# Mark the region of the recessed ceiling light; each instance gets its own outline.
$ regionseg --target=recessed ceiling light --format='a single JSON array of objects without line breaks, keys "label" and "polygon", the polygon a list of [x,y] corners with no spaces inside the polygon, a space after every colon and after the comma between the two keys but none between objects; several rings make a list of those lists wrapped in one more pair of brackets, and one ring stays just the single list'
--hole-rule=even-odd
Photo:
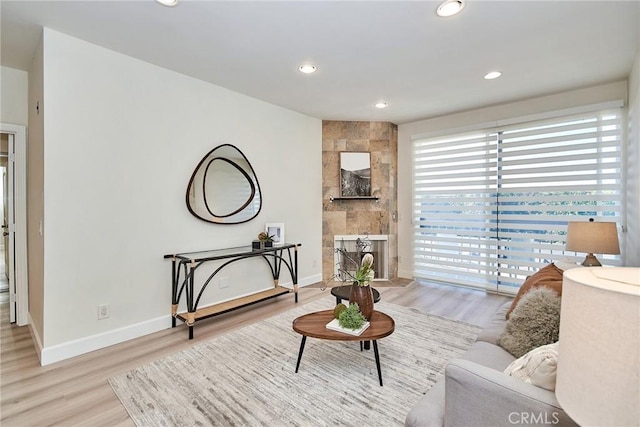
[{"label": "recessed ceiling light", "polygon": [[488,80],[495,79],[501,76],[503,74],[499,71],[494,71],[487,73],[484,77],[484,79]]},{"label": "recessed ceiling light", "polygon": [[375,103],[375,107],[381,109],[385,108],[389,105],[387,104],[389,103],[382,101]]},{"label": "recessed ceiling light", "polygon": [[311,64],[304,64],[298,67],[300,72],[307,74],[313,73],[317,71],[317,67],[315,65]]},{"label": "recessed ceiling light", "polygon": [[178,0],[156,0],[159,4],[170,7],[173,7],[177,5],[178,4]]},{"label": "recessed ceiling light", "polygon": [[461,12],[465,6],[465,2],[462,0],[446,0],[438,7],[436,12],[438,16],[443,17],[447,17],[455,15]]}]

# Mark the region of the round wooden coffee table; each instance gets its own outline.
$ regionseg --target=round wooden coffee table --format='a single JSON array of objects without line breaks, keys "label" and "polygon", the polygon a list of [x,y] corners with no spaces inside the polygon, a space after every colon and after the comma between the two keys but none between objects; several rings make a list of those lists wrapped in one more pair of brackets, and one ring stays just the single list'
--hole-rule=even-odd
[{"label": "round wooden coffee table", "polygon": [[374,351],[376,364],[380,385],[383,385],[377,340],[388,336],[394,332],[395,326],[395,322],[391,317],[384,313],[374,310],[370,320],[370,326],[360,335],[354,335],[332,330],[326,328],[327,323],[334,319],[333,310],[327,310],[310,313],[297,318],[293,322],[293,330],[302,335],[302,340],[299,351],[295,372],[297,373],[300,365],[300,363],[307,337],[316,338],[326,340],[351,341],[363,341],[368,340],[373,342]]}]

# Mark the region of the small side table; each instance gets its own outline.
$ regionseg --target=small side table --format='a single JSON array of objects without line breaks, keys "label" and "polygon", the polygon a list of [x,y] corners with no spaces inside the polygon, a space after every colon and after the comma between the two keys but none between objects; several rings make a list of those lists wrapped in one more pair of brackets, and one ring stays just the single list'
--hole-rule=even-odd
[{"label": "small side table", "polygon": [[[347,286],[342,286],[331,288],[331,293],[336,299],[336,305],[341,303],[343,299],[348,301],[350,296],[351,285],[345,285]],[[374,304],[380,301],[380,294],[377,290],[372,287],[372,291],[374,300]]]}]

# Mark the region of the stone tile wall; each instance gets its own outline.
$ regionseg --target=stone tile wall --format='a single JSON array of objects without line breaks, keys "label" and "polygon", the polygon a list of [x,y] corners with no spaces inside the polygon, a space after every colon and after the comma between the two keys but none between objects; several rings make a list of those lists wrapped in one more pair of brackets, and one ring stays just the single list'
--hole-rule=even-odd
[{"label": "stone tile wall", "polygon": [[[323,280],[327,281],[334,275],[333,235],[382,234],[389,234],[389,279],[397,278],[397,160],[398,156],[397,137],[397,125],[389,122],[363,122],[323,121],[323,264]],[[330,197],[340,197],[340,165],[339,158],[342,151],[363,151],[371,153],[371,176],[372,196],[377,196],[380,200],[352,200],[331,202]]]}]

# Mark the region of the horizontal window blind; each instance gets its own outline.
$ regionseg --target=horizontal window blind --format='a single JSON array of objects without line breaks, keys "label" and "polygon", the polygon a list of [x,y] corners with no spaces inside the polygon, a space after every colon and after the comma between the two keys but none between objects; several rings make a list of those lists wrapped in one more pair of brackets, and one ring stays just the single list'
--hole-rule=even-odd
[{"label": "horizontal window blind", "polygon": [[437,281],[451,282],[473,287],[485,287],[490,284],[494,272],[497,249],[495,222],[497,179],[498,174],[496,134],[484,132],[414,142],[414,204],[413,208],[414,240],[414,276]]},{"label": "horizontal window blind", "polygon": [[[620,109],[550,119],[488,130],[483,132],[414,140],[414,273],[416,277],[509,293],[514,293],[527,276],[549,262],[568,257],[574,260],[582,260],[585,254],[564,253],[567,222],[592,218],[598,221],[621,221],[622,173],[622,117]],[[602,262],[608,265],[620,265],[619,256],[599,255]]]}]

